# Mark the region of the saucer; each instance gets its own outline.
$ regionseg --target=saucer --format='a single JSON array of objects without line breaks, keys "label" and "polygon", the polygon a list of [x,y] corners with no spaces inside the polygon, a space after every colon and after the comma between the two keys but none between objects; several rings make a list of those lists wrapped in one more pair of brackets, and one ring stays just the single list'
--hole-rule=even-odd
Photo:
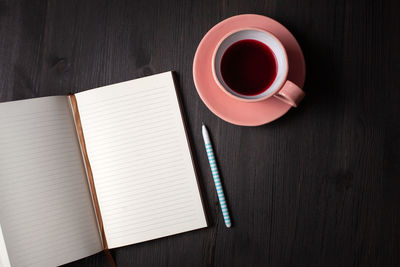
[{"label": "saucer", "polygon": [[193,72],[194,82],[198,93],[205,105],[216,115],[222,119],[230,123],[243,126],[257,126],[271,122],[284,115],[291,107],[291,106],[273,97],[257,102],[245,102],[230,97],[220,89],[213,78],[212,69],[212,54],[219,41],[228,33],[234,30],[246,27],[251,27],[263,29],[275,35],[285,47],[288,56],[289,66],[288,79],[297,85],[302,89],[305,79],[305,63],[302,51],[298,43],[294,37],[283,25],[272,19],[261,15],[246,14],[232,17],[220,22],[207,32],[201,41],[198,47],[194,58],[193,67]]}]

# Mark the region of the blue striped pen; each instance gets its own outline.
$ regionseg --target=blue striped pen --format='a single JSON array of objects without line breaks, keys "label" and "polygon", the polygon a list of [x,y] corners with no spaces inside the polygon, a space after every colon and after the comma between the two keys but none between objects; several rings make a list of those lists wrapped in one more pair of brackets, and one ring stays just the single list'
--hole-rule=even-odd
[{"label": "blue striped pen", "polygon": [[203,122],[202,125],[202,133],[208,158],[215,185],[218,197],[222,212],[226,227],[230,228],[231,226],[231,222],[228,209],[225,198],[222,186],[219,175],[218,169],[216,163],[212,146],[208,132],[206,127]]}]

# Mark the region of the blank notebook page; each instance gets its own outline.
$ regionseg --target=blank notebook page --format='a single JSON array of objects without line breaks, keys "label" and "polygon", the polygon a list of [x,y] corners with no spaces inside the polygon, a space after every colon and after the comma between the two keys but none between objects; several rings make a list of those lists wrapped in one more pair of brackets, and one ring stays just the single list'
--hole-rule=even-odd
[{"label": "blank notebook page", "polygon": [[88,256],[102,250],[101,242],[90,194],[80,149],[67,96],[55,96],[4,103],[0,103],[0,222],[11,266],[56,266]]},{"label": "blank notebook page", "polygon": [[118,247],[200,228],[207,227],[191,157],[171,72],[160,74],[99,88],[76,94],[76,97],[89,159],[91,166],[108,244],[110,248]]}]

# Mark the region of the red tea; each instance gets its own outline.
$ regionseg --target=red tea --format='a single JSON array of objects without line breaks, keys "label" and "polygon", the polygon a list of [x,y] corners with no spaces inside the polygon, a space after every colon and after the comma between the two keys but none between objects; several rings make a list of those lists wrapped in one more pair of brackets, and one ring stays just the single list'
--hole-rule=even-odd
[{"label": "red tea", "polygon": [[252,96],[260,94],[267,90],[271,85],[275,79],[277,74],[277,65],[275,56],[271,49],[268,46],[261,42],[256,40],[246,39],[237,42],[231,45],[225,52],[221,60],[221,75],[226,84],[233,90],[241,95]]}]

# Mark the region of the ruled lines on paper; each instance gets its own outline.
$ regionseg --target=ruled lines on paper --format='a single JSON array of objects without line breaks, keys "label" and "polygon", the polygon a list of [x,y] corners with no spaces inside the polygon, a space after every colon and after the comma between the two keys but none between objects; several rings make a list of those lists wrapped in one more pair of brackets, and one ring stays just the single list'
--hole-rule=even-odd
[{"label": "ruled lines on paper", "polygon": [[85,140],[105,229],[108,244],[111,248],[130,244],[195,229],[206,226],[205,219],[181,117],[171,73],[164,73],[141,79],[87,91],[76,95]]},{"label": "ruled lines on paper", "polygon": [[101,251],[102,247],[89,191],[81,154],[67,96],[56,96],[5,103],[0,103],[0,224],[3,230],[4,238],[10,260],[12,266],[55,266],[67,263],[95,253]]}]

